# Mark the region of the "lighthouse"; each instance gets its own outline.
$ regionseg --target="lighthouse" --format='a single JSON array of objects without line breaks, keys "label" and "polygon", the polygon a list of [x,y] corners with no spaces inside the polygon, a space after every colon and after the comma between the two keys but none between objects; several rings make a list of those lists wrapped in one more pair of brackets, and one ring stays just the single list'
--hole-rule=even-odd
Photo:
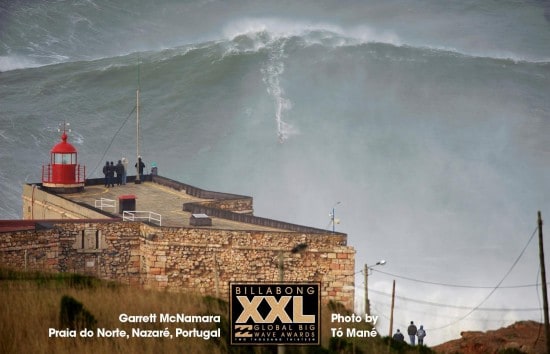
[{"label": "lighthouse", "polygon": [[42,186],[54,192],[61,193],[73,193],[83,190],[85,182],[85,166],[82,166],[77,163],[77,151],[74,146],[67,142],[68,137],[65,128],[67,124],[62,124],[64,126],[61,137],[62,141],[54,146],[51,150],[51,154],[50,164],[42,166]]}]

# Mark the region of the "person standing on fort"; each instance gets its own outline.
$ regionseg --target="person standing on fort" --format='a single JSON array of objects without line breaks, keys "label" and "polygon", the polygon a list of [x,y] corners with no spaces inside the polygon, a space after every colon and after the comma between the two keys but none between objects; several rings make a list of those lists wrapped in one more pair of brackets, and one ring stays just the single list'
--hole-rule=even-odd
[{"label": "person standing on fort", "polygon": [[418,339],[418,343],[419,345],[423,345],[423,340],[426,335],[426,331],[424,330],[423,325],[420,325],[416,335],[417,335]]},{"label": "person standing on fort", "polygon": [[112,187],[114,187],[114,182],[115,168],[114,163],[112,160],[108,169],[108,175],[109,185]]},{"label": "person standing on fort", "polygon": [[409,336],[411,345],[415,346],[415,340],[417,332],[417,328],[414,323],[415,322],[411,321],[409,326],[408,327],[407,332]]},{"label": "person standing on fort", "polygon": [[104,180],[104,186],[107,187],[108,187],[109,183],[109,174],[108,174],[110,166],[109,167],[109,162],[108,160],[103,168]]},{"label": "person standing on fort", "polygon": [[118,162],[116,166],[115,167],[116,177],[117,185],[119,185],[119,187],[122,183],[122,179],[124,168],[123,164],[122,164],[121,160],[118,160]]},{"label": "person standing on fort", "polygon": [[140,179],[141,181],[143,177],[143,171],[145,167],[145,165],[142,160],[141,156],[138,157],[138,161],[135,165],[135,166],[138,170],[139,175]]},{"label": "person standing on fort", "polygon": [[124,156],[121,160],[123,166],[122,181],[122,185],[125,185],[127,181],[128,162],[128,161]]}]

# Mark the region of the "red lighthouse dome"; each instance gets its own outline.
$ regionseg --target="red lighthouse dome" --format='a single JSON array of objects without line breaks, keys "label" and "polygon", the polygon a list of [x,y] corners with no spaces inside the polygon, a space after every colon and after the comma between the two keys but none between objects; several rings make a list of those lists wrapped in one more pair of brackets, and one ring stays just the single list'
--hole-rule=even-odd
[{"label": "red lighthouse dome", "polygon": [[51,159],[49,164],[42,167],[42,185],[59,193],[70,193],[82,190],[85,182],[85,166],[80,166],[77,162],[77,151],[74,146],[67,142],[68,137],[64,129],[61,137],[62,141],[54,146],[51,150]]}]

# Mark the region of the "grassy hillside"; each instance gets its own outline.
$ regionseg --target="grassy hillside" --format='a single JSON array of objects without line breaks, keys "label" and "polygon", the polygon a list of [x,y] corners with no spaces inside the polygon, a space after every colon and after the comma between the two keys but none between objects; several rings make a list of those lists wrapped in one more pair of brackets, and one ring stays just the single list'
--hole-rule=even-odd
[{"label": "grassy hillside", "polygon": [[[227,339],[229,310],[227,302],[216,299],[188,294],[141,290],[76,274],[53,274],[22,272],[0,269],[0,353],[174,353],[216,354],[221,353],[277,353],[276,346],[230,346]],[[67,328],[67,324],[62,322],[61,303],[64,297],[82,305],[87,317],[88,324],[84,325],[81,317],[80,326],[124,330],[128,332],[137,327],[146,330],[161,331],[167,328],[173,333],[176,327],[189,329],[212,330],[219,328],[223,337],[206,340],[199,338],[107,338],[55,337],[50,334],[50,328],[62,330]],[[322,346],[286,346],[286,353],[384,353],[431,352],[426,348],[412,348],[404,344],[389,343],[389,338],[365,338],[345,339],[332,338],[330,327],[342,326],[330,322],[330,315],[333,311],[344,315],[346,311],[333,305],[322,309]],[[118,316],[123,313],[134,315],[143,315],[167,313],[173,314],[184,313],[188,315],[220,315],[221,323],[121,323]],[[354,324],[355,329],[370,329],[364,324]]]}]

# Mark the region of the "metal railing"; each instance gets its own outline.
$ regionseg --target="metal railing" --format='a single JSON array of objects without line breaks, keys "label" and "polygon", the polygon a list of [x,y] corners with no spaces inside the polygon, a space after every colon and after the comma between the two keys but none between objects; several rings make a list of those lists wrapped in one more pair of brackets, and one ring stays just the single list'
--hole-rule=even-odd
[{"label": "metal railing", "polygon": [[[53,171],[54,167],[50,164],[42,166],[42,182],[49,183],[85,183],[86,177],[85,179],[86,170],[85,166],[77,165],[57,165],[59,175],[55,176]],[[74,167],[74,171],[72,170]]]},{"label": "metal railing", "polygon": [[98,200],[95,200],[94,206],[99,209],[103,210],[103,208],[113,208],[114,212],[116,212],[116,200],[109,199],[105,198],[102,198]]},{"label": "metal railing", "polygon": [[136,221],[145,220],[150,222],[154,222],[158,223],[159,226],[162,226],[162,218],[161,214],[156,213],[149,211],[123,211],[123,221]]}]

